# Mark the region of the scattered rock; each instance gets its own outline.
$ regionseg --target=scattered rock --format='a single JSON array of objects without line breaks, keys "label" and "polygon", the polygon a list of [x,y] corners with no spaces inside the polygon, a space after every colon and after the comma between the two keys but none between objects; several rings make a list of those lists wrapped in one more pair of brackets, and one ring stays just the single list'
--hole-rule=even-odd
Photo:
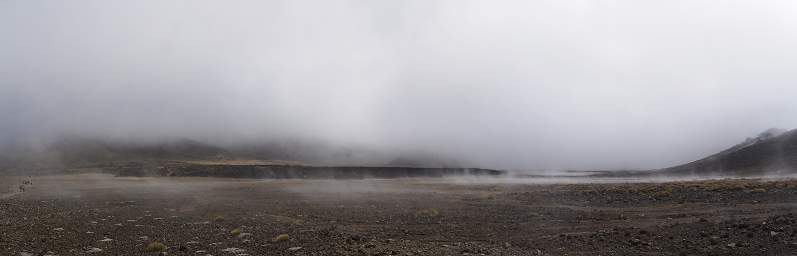
[{"label": "scattered rock", "polygon": [[231,247],[232,248],[227,248],[220,250],[223,252],[236,253],[236,254],[245,252],[247,250],[239,248]]}]

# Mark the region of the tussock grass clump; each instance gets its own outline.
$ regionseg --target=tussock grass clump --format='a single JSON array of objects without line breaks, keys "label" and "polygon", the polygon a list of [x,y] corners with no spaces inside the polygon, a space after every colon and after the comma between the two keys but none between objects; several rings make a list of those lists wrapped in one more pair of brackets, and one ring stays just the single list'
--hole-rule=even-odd
[{"label": "tussock grass clump", "polygon": [[665,186],[665,187],[658,191],[657,191],[654,193],[653,194],[654,197],[659,198],[671,197],[674,189],[673,186]]},{"label": "tussock grass clump", "polygon": [[440,211],[438,209],[434,208],[430,208],[426,209],[423,209],[417,212],[416,215],[420,217],[437,217],[440,215]]},{"label": "tussock grass clump", "polygon": [[216,222],[223,222],[225,220],[224,216],[218,215],[217,215],[213,217],[213,221]]},{"label": "tussock grass clump", "polygon": [[290,238],[290,236],[286,234],[281,234],[277,236],[272,240],[275,242],[281,242],[288,241]]},{"label": "tussock grass clump", "polygon": [[166,251],[166,247],[163,243],[157,242],[153,242],[149,244],[148,245],[146,249],[146,250],[150,252],[162,252]]}]

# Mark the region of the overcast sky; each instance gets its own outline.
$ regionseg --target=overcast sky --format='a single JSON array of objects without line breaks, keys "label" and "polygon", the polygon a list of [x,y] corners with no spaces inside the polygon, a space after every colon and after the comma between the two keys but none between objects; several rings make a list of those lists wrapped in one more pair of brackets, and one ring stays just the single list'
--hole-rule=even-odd
[{"label": "overcast sky", "polygon": [[797,1],[557,1],[126,1],[0,1],[0,141],[29,137],[44,138],[62,133],[138,138],[186,137],[209,141],[293,138],[308,138],[380,148],[420,149],[465,158],[482,166],[505,168],[655,168],[690,161],[732,145],[769,127],[797,128]]}]

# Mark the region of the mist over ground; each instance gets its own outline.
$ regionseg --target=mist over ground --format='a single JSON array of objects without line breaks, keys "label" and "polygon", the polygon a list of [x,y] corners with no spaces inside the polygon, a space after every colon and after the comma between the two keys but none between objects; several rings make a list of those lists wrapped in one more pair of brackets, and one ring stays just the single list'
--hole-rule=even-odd
[{"label": "mist over ground", "polygon": [[7,145],[23,143],[45,144],[65,135],[154,143],[179,137],[219,145],[240,145],[248,142],[297,140],[377,151],[425,152],[455,158],[483,167],[525,169],[566,169],[658,168],[690,161],[731,146],[770,127],[797,128],[797,74],[793,69],[797,51],[797,3],[789,1],[675,1],[657,2],[623,1],[605,2],[583,1],[412,1],[390,2],[354,1],[146,1],[124,2],[90,1],[0,1],[0,143]]}]

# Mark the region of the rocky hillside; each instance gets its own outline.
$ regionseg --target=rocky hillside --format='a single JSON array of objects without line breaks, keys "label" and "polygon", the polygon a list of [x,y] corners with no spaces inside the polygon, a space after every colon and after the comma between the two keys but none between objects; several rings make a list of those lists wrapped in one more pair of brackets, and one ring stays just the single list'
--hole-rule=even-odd
[{"label": "rocky hillside", "polygon": [[687,164],[659,170],[655,173],[706,176],[716,175],[729,176],[752,176],[797,173],[797,129],[789,131],[770,129],[753,138],[749,138],[743,142],[721,152]]}]

